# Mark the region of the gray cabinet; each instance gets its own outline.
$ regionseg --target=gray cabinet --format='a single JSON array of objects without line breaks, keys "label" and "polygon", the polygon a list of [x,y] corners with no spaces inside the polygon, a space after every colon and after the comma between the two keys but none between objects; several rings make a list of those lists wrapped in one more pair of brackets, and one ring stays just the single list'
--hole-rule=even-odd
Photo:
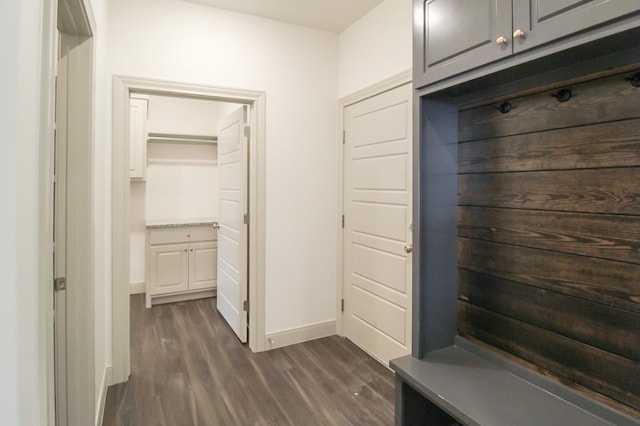
[{"label": "gray cabinet", "polygon": [[[514,29],[512,35],[521,35],[514,39],[513,47],[514,53],[516,53],[554,41],[628,15],[640,12],[640,0],[589,0],[513,0],[513,19]],[[518,30],[522,32],[516,34]]]},{"label": "gray cabinet", "polygon": [[423,60],[417,63],[416,75],[423,74],[427,84],[503,58],[512,55],[512,50],[509,42],[499,45],[495,42],[501,35],[510,34],[512,26],[511,0],[426,0],[424,4],[424,18],[423,47],[417,42],[418,54]]},{"label": "gray cabinet", "polygon": [[[588,34],[590,40],[607,35],[611,32],[598,32],[601,27],[640,12],[640,2],[635,0],[435,0],[414,0],[415,25],[414,32],[414,80],[418,88],[501,60],[512,59],[519,54],[552,42],[557,50],[565,47],[562,43],[572,36]],[[565,46],[575,45],[575,41]]]}]

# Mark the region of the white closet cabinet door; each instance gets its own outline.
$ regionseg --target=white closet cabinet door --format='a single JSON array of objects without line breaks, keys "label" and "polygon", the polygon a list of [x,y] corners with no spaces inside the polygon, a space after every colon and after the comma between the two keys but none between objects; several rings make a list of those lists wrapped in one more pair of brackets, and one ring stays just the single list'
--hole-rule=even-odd
[{"label": "white closet cabinet door", "polygon": [[217,274],[217,242],[203,242],[201,243],[191,243],[189,246],[189,290],[216,288]]},{"label": "white closet cabinet door", "polygon": [[129,160],[130,178],[133,180],[146,180],[146,146],[148,135],[147,123],[148,105],[147,99],[130,98],[130,135],[129,140],[130,156]]},{"label": "white closet cabinet door", "polygon": [[149,291],[151,295],[155,295],[179,292],[188,290],[189,278],[189,244],[176,244],[174,245],[152,246],[149,249]]}]

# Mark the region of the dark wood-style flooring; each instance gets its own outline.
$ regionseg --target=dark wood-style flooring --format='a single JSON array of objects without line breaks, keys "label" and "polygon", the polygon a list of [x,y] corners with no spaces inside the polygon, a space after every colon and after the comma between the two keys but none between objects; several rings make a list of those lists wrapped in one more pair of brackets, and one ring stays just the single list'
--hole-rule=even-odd
[{"label": "dark wood-style flooring", "polygon": [[210,425],[393,425],[394,380],[392,373],[346,339],[335,336],[256,354],[240,343],[216,310],[214,298],[156,306],[150,309],[145,309],[143,295],[134,295],[131,299],[131,374],[129,382],[112,386],[108,390],[103,425],[167,426]]}]

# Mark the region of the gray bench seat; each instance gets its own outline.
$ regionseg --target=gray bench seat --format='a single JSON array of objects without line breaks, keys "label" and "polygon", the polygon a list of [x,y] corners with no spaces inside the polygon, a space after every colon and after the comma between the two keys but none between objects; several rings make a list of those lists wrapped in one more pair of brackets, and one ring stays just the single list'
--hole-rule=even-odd
[{"label": "gray bench seat", "polygon": [[415,425],[423,424],[432,426],[457,424],[487,426],[530,426],[578,425],[582,426],[627,425],[640,425],[640,420],[629,417],[554,381],[502,358],[461,338],[457,338],[455,345],[426,354],[421,360],[408,356],[391,361],[391,367],[396,373],[396,424]]}]

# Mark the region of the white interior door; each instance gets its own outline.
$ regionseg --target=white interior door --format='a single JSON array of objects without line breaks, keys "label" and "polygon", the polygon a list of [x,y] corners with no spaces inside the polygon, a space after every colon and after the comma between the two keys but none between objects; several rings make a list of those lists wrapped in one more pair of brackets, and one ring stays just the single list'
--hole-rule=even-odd
[{"label": "white interior door", "polygon": [[56,115],[54,201],[54,273],[56,278],[65,278],[66,287],[54,293],[54,347],[56,415],[56,425],[81,425],[92,424],[95,419],[95,380],[94,297],[93,176],[93,73],[92,41],[90,37],[60,33],[60,42],[58,66]]},{"label": "white interior door", "polygon": [[218,161],[220,177],[219,182],[219,214],[217,280],[217,307],[219,311],[243,343],[247,341],[247,311],[248,307],[247,294],[247,257],[248,215],[248,127],[247,123],[248,107],[243,106],[220,121],[218,136]]},{"label": "white interior door", "polygon": [[344,205],[345,223],[344,227],[343,292],[344,301],[343,324],[344,335],[387,366],[390,359],[409,354],[411,350],[411,199],[412,195],[411,124],[411,86],[408,84],[346,107],[344,113],[345,144],[344,149]]},{"label": "white interior door", "polygon": [[54,158],[54,273],[55,280],[54,295],[54,350],[55,368],[54,372],[55,382],[55,403],[56,425],[67,425],[67,368],[66,303],[66,290],[61,286],[66,278],[66,209],[67,198],[66,194],[67,166],[67,126],[68,120],[67,101],[68,59],[66,39],[62,36],[60,46],[60,57],[58,63],[58,69],[56,107],[56,124]]}]

